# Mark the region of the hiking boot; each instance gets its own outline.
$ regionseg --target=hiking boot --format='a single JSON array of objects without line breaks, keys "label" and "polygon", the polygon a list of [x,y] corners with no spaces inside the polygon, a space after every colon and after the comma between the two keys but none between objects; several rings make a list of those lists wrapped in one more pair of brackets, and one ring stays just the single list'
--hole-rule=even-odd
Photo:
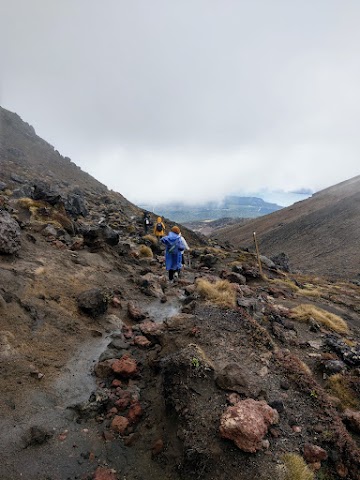
[{"label": "hiking boot", "polygon": [[175,282],[179,280],[178,279],[179,275],[177,271],[176,273],[175,271],[174,276],[173,278]]}]

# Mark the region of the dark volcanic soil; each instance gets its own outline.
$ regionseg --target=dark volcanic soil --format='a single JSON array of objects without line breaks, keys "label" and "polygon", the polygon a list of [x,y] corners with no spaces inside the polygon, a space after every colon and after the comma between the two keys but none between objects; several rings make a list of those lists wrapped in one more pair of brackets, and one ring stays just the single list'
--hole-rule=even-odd
[{"label": "dark volcanic soil", "polygon": [[[331,331],[321,328],[315,332],[310,331],[308,324],[294,322],[280,332],[274,328],[273,318],[281,311],[284,319],[287,309],[300,303],[313,303],[348,320],[351,330],[347,336],[355,345],[358,338],[359,287],[348,284],[337,285],[318,279],[315,287],[324,289],[322,295],[305,297],[294,292],[293,283],[274,271],[266,271],[270,280],[249,277],[247,285],[235,287],[244,307],[222,308],[206,301],[191,291],[195,276],[214,280],[241,258],[255,273],[256,265],[252,255],[208,249],[204,256],[218,258],[217,265],[210,270],[200,262],[201,248],[193,252],[191,269],[186,268],[178,284],[167,284],[161,256],[151,259],[137,259],[131,254],[119,256],[115,249],[108,248],[92,253],[86,248],[76,251],[62,249],[35,233],[36,242],[28,240],[24,230],[21,249],[18,256],[0,256],[2,306],[1,325],[1,428],[2,460],[0,474],[2,479],[92,479],[100,465],[106,474],[128,480],[190,478],[218,479],[281,478],[282,460],[285,452],[302,453],[306,442],[322,446],[330,455],[320,471],[329,478],[359,478],[357,438],[341,421],[342,408],[325,394],[326,380],[319,369],[322,360],[330,354],[325,341]],[[252,398],[265,401],[279,409],[280,420],[267,435],[264,449],[254,454],[241,451],[231,441],[222,439],[219,434],[220,417],[229,405],[229,393],[238,391],[239,399]],[[76,297],[82,292],[95,287],[106,288],[112,299],[105,314],[92,318],[79,312]],[[115,415],[114,403],[127,391],[133,403],[141,406],[141,412],[123,434],[114,433],[110,425]],[[136,359],[139,371],[133,378],[122,378],[108,372],[94,376],[94,365],[108,358],[121,358],[125,353]],[[218,378],[225,371],[228,382],[231,377],[231,365],[238,365],[247,387],[225,387]],[[129,317],[128,304],[130,300],[145,318],[138,323]],[[135,337],[144,335],[152,342],[146,348],[136,345]],[[160,286],[163,295],[156,296],[144,279],[152,275],[150,284]],[[358,378],[356,369],[346,366],[346,375]],[[129,406],[115,414],[130,417]],[[137,237],[132,237],[132,252],[138,248]],[[121,379],[121,387],[112,386],[115,378]],[[309,279],[297,278],[308,288]],[[337,476],[342,467],[347,477]]]}]

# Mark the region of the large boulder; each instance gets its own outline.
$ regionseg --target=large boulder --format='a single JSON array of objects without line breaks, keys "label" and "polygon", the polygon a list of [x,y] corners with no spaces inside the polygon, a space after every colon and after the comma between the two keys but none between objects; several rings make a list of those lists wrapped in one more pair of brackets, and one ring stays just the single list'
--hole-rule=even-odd
[{"label": "large boulder", "polygon": [[106,244],[113,246],[117,245],[119,241],[119,233],[114,230],[106,224],[103,224],[95,226],[87,227],[83,229],[80,229],[80,233],[82,233],[84,238],[84,244],[90,248],[94,251],[102,248]]},{"label": "large boulder", "polygon": [[20,248],[20,238],[21,234],[19,225],[12,217],[8,212],[4,211],[0,211],[0,254],[13,254],[17,252]]},{"label": "large boulder", "polygon": [[265,401],[258,401],[251,399],[247,399],[237,403],[236,405],[228,407],[221,417],[220,424],[220,433],[221,437],[232,440],[238,448],[246,452],[254,453],[263,447],[262,441],[268,430],[269,426],[279,421],[279,416],[277,411],[269,406]]},{"label": "large boulder", "polygon": [[85,217],[88,215],[88,211],[85,200],[84,199],[81,195],[77,194],[69,194],[66,199],[65,202],[65,208],[68,214],[69,214],[73,217],[77,217],[80,216]]},{"label": "large boulder", "polygon": [[251,389],[250,384],[252,383],[248,372],[244,368],[240,366],[236,363],[231,363],[224,365],[221,369],[217,370],[215,379],[218,387],[224,390],[228,390],[232,391],[249,396]]},{"label": "large boulder", "polygon": [[276,267],[285,272],[290,272],[289,259],[289,257],[283,252],[271,257],[271,259],[274,263]]},{"label": "large boulder", "polygon": [[54,206],[55,205],[63,204],[63,200],[60,193],[56,190],[44,182],[37,182],[34,186],[32,197],[35,200],[42,200]]},{"label": "large boulder", "polygon": [[107,311],[109,298],[105,291],[99,288],[95,288],[83,292],[78,296],[77,301],[79,309],[86,314],[92,317],[97,317],[103,314]]}]

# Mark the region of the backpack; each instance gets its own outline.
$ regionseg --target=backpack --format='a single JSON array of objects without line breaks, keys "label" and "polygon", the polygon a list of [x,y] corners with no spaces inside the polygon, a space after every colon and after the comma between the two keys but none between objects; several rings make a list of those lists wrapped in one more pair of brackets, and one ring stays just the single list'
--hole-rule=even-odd
[{"label": "backpack", "polygon": [[157,223],[156,227],[156,231],[159,232],[161,232],[163,230],[163,226],[162,223]]}]

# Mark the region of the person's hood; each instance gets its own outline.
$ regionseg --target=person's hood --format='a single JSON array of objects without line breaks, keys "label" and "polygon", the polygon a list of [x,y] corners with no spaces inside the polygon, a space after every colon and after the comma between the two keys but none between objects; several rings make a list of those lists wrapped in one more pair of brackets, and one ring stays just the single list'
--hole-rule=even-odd
[{"label": "person's hood", "polygon": [[170,231],[168,237],[170,241],[174,241],[178,239],[179,237],[180,239],[180,234],[178,234],[174,232]]}]

